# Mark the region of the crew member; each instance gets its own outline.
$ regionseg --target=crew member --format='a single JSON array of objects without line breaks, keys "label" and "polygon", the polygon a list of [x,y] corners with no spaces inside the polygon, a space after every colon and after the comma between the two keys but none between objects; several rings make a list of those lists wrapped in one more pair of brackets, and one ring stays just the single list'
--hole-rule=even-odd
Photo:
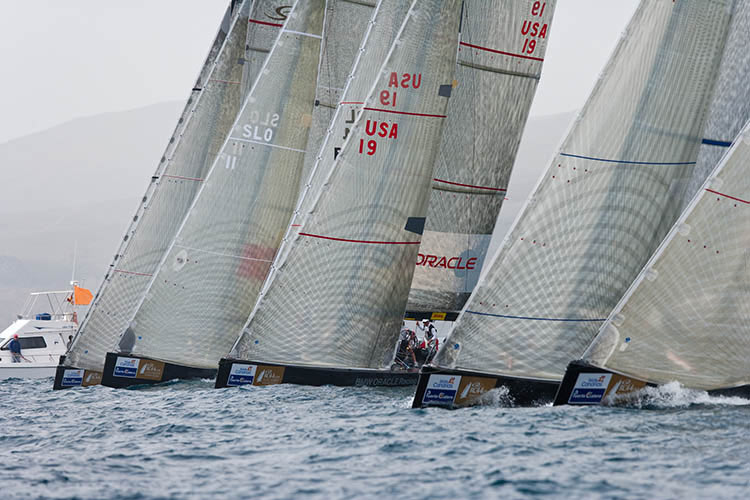
[{"label": "crew member", "polygon": [[8,346],[12,356],[12,363],[20,363],[22,358],[20,341],[18,339],[18,335],[14,333],[13,338],[9,343]]}]

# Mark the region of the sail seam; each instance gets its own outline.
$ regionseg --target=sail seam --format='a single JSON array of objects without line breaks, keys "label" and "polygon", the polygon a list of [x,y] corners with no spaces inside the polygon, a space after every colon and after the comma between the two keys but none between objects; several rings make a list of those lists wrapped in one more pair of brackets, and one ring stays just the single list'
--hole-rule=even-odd
[{"label": "sail seam", "polygon": [[226,257],[239,259],[252,261],[267,262],[269,263],[273,261],[266,259],[262,259],[250,257],[235,255],[207,250],[175,244],[174,246],[188,250],[191,250],[208,254]]},{"label": "sail seam", "polygon": [[515,71],[512,71],[494,68],[489,66],[467,61],[458,61],[457,64],[470,68],[483,71],[522,78],[527,78],[539,81],[541,77],[537,74],[533,74]]},{"label": "sail seam", "polygon": [[305,36],[322,40],[322,36],[309,33],[290,30],[283,30],[284,33],[289,33],[298,35]]},{"label": "sail seam", "polygon": [[534,57],[502,51],[464,42],[460,42],[459,45],[490,52],[508,56],[526,59],[538,61],[542,62],[545,60],[542,58]]},{"label": "sail seam", "polygon": [[606,320],[606,318],[589,319],[577,318],[558,318],[536,317],[530,317],[509,315],[505,315],[466,310],[467,313],[478,315],[502,318],[526,320],[541,321],[564,322],[601,322]]},{"label": "sail seam", "polygon": [[236,81],[217,79],[209,79],[209,81],[231,84],[241,84],[241,82],[240,81]]},{"label": "sail seam", "polygon": [[299,235],[335,241],[348,242],[354,243],[375,244],[398,245],[417,245],[421,243],[421,241],[416,241],[412,242],[406,241],[383,241],[361,240],[349,239],[326,236],[300,232]]},{"label": "sail seam", "polygon": [[500,192],[504,192],[507,190],[504,188],[498,188],[482,186],[459,183],[445,180],[436,178],[433,178],[433,181],[446,184],[458,186],[478,189],[494,191]]},{"label": "sail seam", "polygon": [[365,107],[364,110],[374,111],[412,116],[429,117],[442,118],[446,118],[446,115],[438,114],[430,114],[422,113],[408,112],[375,108]]},{"label": "sail seam", "polygon": [[115,269],[114,272],[115,272],[134,275],[141,276],[146,276],[148,277],[153,276],[152,274],[135,272],[118,269]]},{"label": "sail seam", "polygon": [[166,177],[178,179],[185,180],[197,181],[200,182],[204,180],[203,178],[197,178],[181,176],[165,174],[163,174],[162,177]]},{"label": "sail seam", "polygon": [[667,166],[672,165],[693,165],[697,163],[695,161],[689,162],[655,162],[635,161],[611,159],[602,158],[585,156],[566,153],[560,153],[560,156],[577,158],[595,161],[610,163],[632,164],[639,165],[663,165]]},{"label": "sail seam", "polygon": [[307,152],[304,150],[289,147],[281,146],[263,142],[250,140],[246,139],[232,137],[229,139],[233,140],[255,144],[263,145],[274,148],[298,152],[303,153]]}]

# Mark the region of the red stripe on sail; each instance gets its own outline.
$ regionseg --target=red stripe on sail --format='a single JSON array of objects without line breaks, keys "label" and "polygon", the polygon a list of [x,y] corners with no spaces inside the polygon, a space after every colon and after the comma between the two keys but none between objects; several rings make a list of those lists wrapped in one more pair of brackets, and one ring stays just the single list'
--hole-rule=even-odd
[{"label": "red stripe on sail", "polygon": [[736,201],[746,204],[750,204],[750,201],[735,197],[716,191],[710,189],[706,189],[708,192]]},{"label": "red stripe on sail", "polygon": [[376,111],[381,112],[391,113],[404,115],[425,117],[429,117],[446,118],[446,115],[431,114],[417,113],[407,112],[392,110],[388,110],[384,109],[376,108],[365,107],[364,110]]},{"label": "red stripe on sail", "polygon": [[513,57],[521,58],[543,62],[543,58],[534,57],[525,55],[506,52],[477,45],[471,44],[464,42],[460,42],[460,45],[465,46],[476,49]]},{"label": "red stripe on sail", "polygon": [[253,19],[249,19],[249,22],[269,26],[282,28],[284,24],[278,24],[257,20]]},{"label": "red stripe on sail", "polygon": [[299,235],[335,241],[358,243],[371,244],[398,245],[417,245],[421,243],[420,241],[411,242],[405,241],[378,241],[360,240],[339,238],[300,232]]},{"label": "red stripe on sail", "polygon": [[473,185],[454,182],[449,181],[435,178],[433,178],[433,181],[446,184],[458,186],[478,189],[494,191],[499,192],[504,192],[507,190],[504,188],[497,188],[482,186]]}]

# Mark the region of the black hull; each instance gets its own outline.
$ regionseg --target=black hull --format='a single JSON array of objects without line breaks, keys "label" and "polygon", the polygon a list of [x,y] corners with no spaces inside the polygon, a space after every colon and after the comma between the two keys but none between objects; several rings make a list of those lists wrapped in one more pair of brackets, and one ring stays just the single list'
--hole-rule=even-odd
[{"label": "black hull", "polygon": [[[429,366],[422,368],[413,403],[412,408],[439,407],[451,409],[481,404],[482,395],[495,388],[507,388],[507,403],[516,406],[535,406],[552,402],[559,386],[559,382],[555,381],[520,378],[496,375],[459,369],[449,369]],[[432,380],[432,384],[436,387],[428,388],[432,375],[440,377]]]},{"label": "black hull", "polygon": [[[600,405],[605,398],[618,398],[625,402],[629,400],[628,395],[634,393],[647,386],[656,387],[657,384],[652,383],[589,364],[581,360],[570,362],[567,368],[564,377],[554,401],[554,405]],[[750,398],[750,385],[711,390],[706,392],[712,396],[721,396]]]},{"label": "black hull", "polygon": [[56,369],[53,390],[58,390],[67,389],[75,387],[85,387],[101,384],[102,373],[97,371],[87,370],[69,366],[64,366],[65,356],[61,356],[58,365]]},{"label": "black hull", "polygon": [[416,384],[419,376],[418,372],[388,371],[384,370],[320,367],[236,360],[223,358],[220,362],[215,387],[219,388],[246,385],[260,386],[282,384],[290,384],[314,386],[332,385],[337,386],[412,386]]},{"label": "black hull", "polygon": [[189,367],[160,361],[135,355],[127,355],[110,352],[106,354],[105,363],[101,384],[113,388],[122,388],[139,385],[151,385],[175,379],[214,379],[218,370]]}]

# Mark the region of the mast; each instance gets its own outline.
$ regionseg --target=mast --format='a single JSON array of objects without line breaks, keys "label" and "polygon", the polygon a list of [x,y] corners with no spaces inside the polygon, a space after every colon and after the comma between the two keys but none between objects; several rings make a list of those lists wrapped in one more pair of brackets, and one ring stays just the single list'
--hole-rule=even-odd
[{"label": "mast", "polygon": [[[228,8],[215,39],[172,136],[119,248],[90,309],[66,355],[65,366],[101,371],[106,351],[114,347],[120,335],[127,325],[156,268],[213,161],[224,138],[242,102],[241,81],[244,63],[252,60],[254,55],[244,52],[251,1],[240,3],[235,2]],[[263,0],[254,4],[257,9],[263,6]]]},{"label": "mast", "polygon": [[[354,75],[378,62],[379,70],[364,100],[355,104],[361,106],[341,150],[323,179],[298,232],[293,237],[279,264],[232,353],[244,359],[290,362],[351,367],[378,368],[389,362],[402,319],[427,207],[433,170],[454,70],[460,5],[458,1],[412,2],[385,58],[378,59],[384,40],[370,33]],[[380,3],[373,24],[377,28],[399,8],[398,2]]]},{"label": "mast", "polygon": [[467,302],[449,338],[437,357],[437,365],[540,380],[560,380],[567,362],[580,356],[607,316],[677,218],[685,185],[696,161],[704,119],[713,89],[731,15],[728,1],[673,1],[643,0],[570,133]]},{"label": "mast", "polygon": [[[461,309],[477,282],[501,206],[507,194],[507,188],[521,137],[540,76],[556,1],[503,1],[466,0],[463,4],[455,88],[448,107],[448,117],[440,146],[425,230],[419,252],[407,310],[410,317],[431,316],[431,312],[456,313]],[[434,319],[443,319],[439,313]]]}]

